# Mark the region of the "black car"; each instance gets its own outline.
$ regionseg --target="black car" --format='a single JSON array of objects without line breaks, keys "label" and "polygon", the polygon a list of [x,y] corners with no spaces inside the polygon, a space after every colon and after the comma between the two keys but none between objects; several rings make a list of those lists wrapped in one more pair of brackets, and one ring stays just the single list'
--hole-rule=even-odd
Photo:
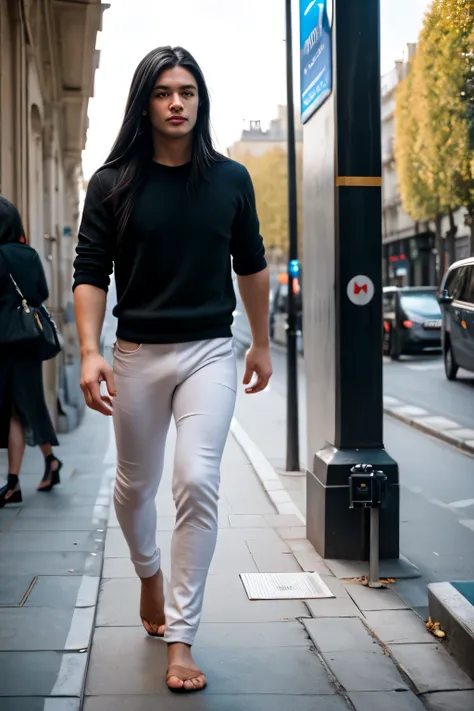
[{"label": "black car", "polygon": [[446,375],[449,380],[455,380],[459,366],[474,373],[474,256],[454,264],[450,267],[444,278],[441,288],[441,295],[439,301],[442,307],[442,343]]},{"label": "black car", "polygon": [[383,337],[384,353],[394,360],[405,354],[414,355],[432,352],[441,350],[441,334],[442,316],[440,306],[437,299],[437,292],[435,287],[384,287],[383,292]]}]

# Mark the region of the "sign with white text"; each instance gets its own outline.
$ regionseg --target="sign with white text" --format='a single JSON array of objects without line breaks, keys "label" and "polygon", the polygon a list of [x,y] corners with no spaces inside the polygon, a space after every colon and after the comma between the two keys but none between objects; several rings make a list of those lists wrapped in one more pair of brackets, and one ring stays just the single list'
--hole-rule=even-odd
[{"label": "sign with white text", "polygon": [[332,90],[332,26],[333,0],[300,0],[300,72],[301,94],[301,120],[304,124],[330,95]]}]

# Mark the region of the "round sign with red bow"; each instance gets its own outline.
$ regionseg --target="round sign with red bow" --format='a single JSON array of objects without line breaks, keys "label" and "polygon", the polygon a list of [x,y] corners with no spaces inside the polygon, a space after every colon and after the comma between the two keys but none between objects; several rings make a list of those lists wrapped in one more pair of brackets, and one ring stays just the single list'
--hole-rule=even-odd
[{"label": "round sign with red bow", "polygon": [[357,306],[365,306],[371,301],[374,295],[374,285],[372,281],[369,277],[362,275],[357,275],[350,280],[347,287],[347,294],[350,301]]}]

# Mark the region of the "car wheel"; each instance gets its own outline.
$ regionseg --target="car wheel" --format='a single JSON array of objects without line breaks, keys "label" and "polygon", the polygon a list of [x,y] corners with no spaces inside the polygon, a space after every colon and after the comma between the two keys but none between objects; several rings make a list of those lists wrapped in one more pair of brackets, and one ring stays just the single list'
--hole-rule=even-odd
[{"label": "car wheel", "polygon": [[448,380],[452,381],[456,379],[458,368],[453,356],[452,349],[450,343],[447,343],[444,353],[444,363],[446,376]]}]

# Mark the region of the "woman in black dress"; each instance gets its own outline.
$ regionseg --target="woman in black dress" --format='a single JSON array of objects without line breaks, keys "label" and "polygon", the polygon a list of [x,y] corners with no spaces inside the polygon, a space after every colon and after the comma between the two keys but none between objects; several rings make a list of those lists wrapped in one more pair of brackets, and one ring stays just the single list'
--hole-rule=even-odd
[{"label": "woman in black dress", "polygon": [[[45,458],[45,470],[37,491],[50,491],[59,481],[59,474],[62,464],[54,455],[51,447],[59,444],[45,401],[41,361],[30,344],[24,343],[0,344],[0,448],[7,448],[9,472],[6,485],[0,488],[0,508],[7,504],[21,503],[22,497],[19,481],[19,475],[26,444],[33,446],[39,445]],[[26,243],[21,219],[16,207],[0,196],[0,330],[5,327],[2,319],[11,318],[11,311],[6,308],[7,301],[11,303],[13,284],[10,273],[14,278],[28,303],[33,306],[40,306],[48,297],[48,289],[44,272],[38,253]]]}]

